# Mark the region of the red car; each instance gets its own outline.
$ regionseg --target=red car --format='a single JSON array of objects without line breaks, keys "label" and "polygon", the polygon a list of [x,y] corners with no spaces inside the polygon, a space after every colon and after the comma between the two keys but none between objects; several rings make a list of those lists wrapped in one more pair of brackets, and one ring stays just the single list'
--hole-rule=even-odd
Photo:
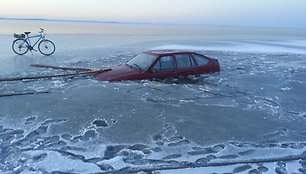
[{"label": "red car", "polygon": [[198,53],[188,51],[172,50],[155,50],[151,51],[147,51],[139,54],[132,59],[126,64],[121,66],[113,67],[108,71],[96,73],[93,75],[97,78],[104,81],[113,81],[132,80],[155,79],[153,78],[160,79],[169,78],[207,73],[219,72],[220,68],[218,60],[202,55]]}]

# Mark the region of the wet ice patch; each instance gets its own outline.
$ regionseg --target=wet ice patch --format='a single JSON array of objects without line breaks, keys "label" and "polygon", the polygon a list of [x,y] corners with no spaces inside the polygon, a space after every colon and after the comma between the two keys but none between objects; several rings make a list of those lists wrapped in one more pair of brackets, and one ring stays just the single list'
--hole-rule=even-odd
[{"label": "wet ice patch", "polygon": [[226,145],[221,144],[220,145],[216,145],[212,147],[200,148],[202,147],[193,147],[193,151],[188,152],[189,155],[196,156],[202,155],[215,154],[223,150],[225,146]]},{"label": "wet ice patch", "polygon": [[103,119],[99,119],[95,120],[91,123],[97,128],[103,128],[111,126],[117,122],[117,120],[112,119],[108,121],[109,120]]},{"label": "wet ice patch", "polygon": [[109,125],[107,121],[105,120],[94,120],[93,123],[96,127],[107,127]]}]

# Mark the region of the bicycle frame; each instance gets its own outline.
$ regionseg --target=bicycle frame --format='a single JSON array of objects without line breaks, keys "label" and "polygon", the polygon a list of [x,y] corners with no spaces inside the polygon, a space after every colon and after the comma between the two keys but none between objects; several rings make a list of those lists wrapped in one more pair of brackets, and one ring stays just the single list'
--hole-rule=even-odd
[{"label": "bicycle frame", "polygon": [[[38,35],[30,36],[27,35],[26,39],[24,40],[28,41],[30,47],[33,48],[39,43],[39,41],[43,40],[44,38],[45,40],[45,35],[41,34]],[[39,37],[37,41],[32,45],[30,39],[32,38],[36,38]]]}]

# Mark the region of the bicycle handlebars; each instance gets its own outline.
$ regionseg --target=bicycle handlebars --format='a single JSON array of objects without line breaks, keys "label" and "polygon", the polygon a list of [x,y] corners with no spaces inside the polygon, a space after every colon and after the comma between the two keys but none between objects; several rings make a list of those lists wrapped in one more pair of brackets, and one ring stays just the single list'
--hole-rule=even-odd
[{"label": "bicycle handlebars", "polygon": [[44,29],[42,28],[39,29],[42,30],[37,33],[43,33],[44,31]]}]

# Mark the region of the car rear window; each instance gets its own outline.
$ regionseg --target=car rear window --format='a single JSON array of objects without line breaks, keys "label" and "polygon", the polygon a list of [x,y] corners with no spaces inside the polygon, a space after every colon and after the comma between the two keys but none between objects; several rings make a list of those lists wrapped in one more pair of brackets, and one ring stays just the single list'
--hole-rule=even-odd
[{"label": "car rear window", "polygon": [[193,56],[196,60],[198,64],[198,66],[203,66],[207,65],[209,61],[208,60],[208,59],[202,56],[197,54],[193,54]]},{"label": "car rear window", "polygon": [[194,61],[190,55],[188,54],[178,54],[176,55],[175,55],[178,69],[179,68],[187,68],[194,67],[195,65]]}]

